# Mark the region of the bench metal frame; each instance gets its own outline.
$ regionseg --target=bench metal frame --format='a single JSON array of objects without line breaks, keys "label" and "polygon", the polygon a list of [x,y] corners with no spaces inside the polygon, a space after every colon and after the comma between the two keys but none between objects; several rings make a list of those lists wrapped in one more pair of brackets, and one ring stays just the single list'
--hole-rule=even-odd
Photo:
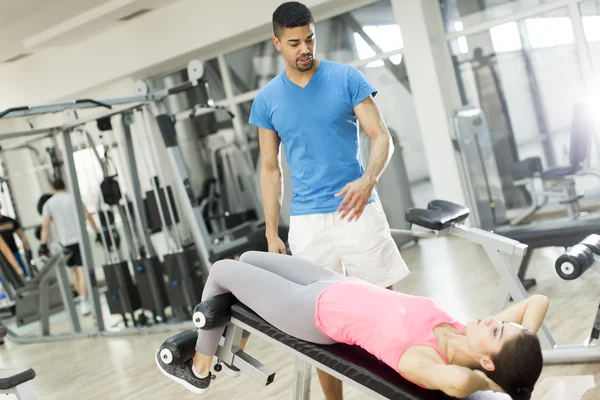
[{"label": "bench metal frame", "polygon": [[[511,297],[516,302],[522,301],[529,296],[507,256],[512,255],[522,257],[526,255],[528,246],[515,240],[507,238],[491,232],[457,223],[453,224],[442,230],[424,230],[420,226],[418,230],[409,230],[391,229],[392,235],[407,235],[419,238],[429,238],[453,235],[482,246],[490,259],[500,278],[500,283],[497,289],[491,312],[494,315],[505,309]],[[545,323],[541,325],[538,335],[542,343],[544,364],[582,363],[600,362],[600,349],[590,337],[581,345],[557,345]],[[595,321],[600,321],[598,316]]]},{"label": "bench metal frame", "polygon": [[252,376],[265,385],[273,382],[275,374],[267,367],[240,349],[243,331],[250,332],[251,336],[256,336],[295,357],[294,370],[293,400],[310,400],[310,395],[313,366],[356,388],[374,399],[383,400],[387,398],[323,364],[294,349],[237,319],[232,317],[227,327],[225,337],[221,341],[215,355],[222,362],[236,366],[241,372]]}]

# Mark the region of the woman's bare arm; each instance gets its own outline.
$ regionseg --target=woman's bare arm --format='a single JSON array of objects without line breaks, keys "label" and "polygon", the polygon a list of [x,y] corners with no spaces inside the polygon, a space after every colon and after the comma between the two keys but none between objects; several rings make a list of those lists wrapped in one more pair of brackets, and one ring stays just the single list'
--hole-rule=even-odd
[{"label": "woman's bare arm", "polygon": [[432,358],[419,356],[415,356],[408,359],[402,359],[402,373],[404,377],[412,382],[423,386],[431,390],[439,390],[450,396],[458,398],[466,397],[472,393],[479,391],[493,390],[499,392],[503,390],[492,381],[481,371],[474,371],[468,368],[455,365],[448,365],[437,361]]},{"label": "woman's bare arm", "polygon": [[545,296],[537,294],[531,296],[499,313],[494,317],[500,321],[504,321],[516,323],[533,330],[535,332],[537,332],[541,326],[548,310],[549,304],[549,299]]}]

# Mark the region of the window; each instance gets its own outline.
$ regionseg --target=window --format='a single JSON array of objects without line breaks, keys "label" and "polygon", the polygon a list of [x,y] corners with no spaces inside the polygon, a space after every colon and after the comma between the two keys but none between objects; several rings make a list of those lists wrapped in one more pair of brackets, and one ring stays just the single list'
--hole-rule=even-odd
[{"label": "window", "polygon": [[[389,52],[403,48],[403,39],[398,25],[372,25],[370,26],[363,26],[363,30],[383,52]],[[377,53],[365,40],[361,34],[354,32],[354,38],[358,55],[361,60],[375,57]],[[390,61],[397,65],[401,63],[403,55],[399,54],[390,57]],[[367,67],[383,66],[384,62],[381,60],[368,63]]]},{"label": "window", "polygon": [[[592,62],[596,77],[600,77],[600,0],[586,0],[580,4],[580,10],[585,37],[587,42]],[[597,106],[600,106],[600,83],[596,83],[598,85],[595,89],[593,94],[594,100]]]},{"label": "window", "polygon": [[554,2],[556,0],[439,0],[440,5],[447,33],[448,32],[458,32],[465,28],[474,26],[484,22],[515,13],[541,4]]},{"label": "window", "polygon": [[450,44],[455,57],[455,64],[463,103],[478,106],[484,110],[493,139],[499,171],[504,180],[505,197],[509,208],[518,191],[511,186],[510,167],[513,161],[534,156],[540,157],[545,168],[568,165],[568,145],[574,105],[585,97],[585,91],[579,58],[574,41],[574,32],[568,8],[564,7],[554,11],[496,26],[487,31],[466,37],[469,52],[464,54],[456,51],[458,43]]}]

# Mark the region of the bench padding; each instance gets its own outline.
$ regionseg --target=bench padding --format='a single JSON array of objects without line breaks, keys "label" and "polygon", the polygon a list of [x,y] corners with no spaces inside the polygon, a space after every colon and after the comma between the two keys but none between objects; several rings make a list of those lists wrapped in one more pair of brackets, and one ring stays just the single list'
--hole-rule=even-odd
[{"label": "bench padding", "polygon": [[467,207],[443,200],[434,200],[430,202],[429,201],[427,209],[414,208],[410,208],[406,211],[405,216],[406,221],[416,225],[424,227],[432,230],[439,231],[449,227],[453,224],[465,220],[468,216],[470,211]]},{"label": "bench padding", "polygon": [[25,370],[17,370],[13,369],[7,370],[0,370],[0,390],[6,390],[14,388],[17,386],[29,381],[35,378],[35,373],[33,369],[30,368]]},{"label": "bench padding", "polygon": [[[334,370],[389,399],[406,400],[452,399],[441,392],[424,389],[404,379],[394,370],[360,347],[341,344],[337,344],[328,346],[312,344],[292,337],[277,329],[268,323],[247,307],[239,302],[232,306],[232,317],[322,364]],[[478,392],[468,397],[467,400],[504,400],[505,396],[491,392]]]}]

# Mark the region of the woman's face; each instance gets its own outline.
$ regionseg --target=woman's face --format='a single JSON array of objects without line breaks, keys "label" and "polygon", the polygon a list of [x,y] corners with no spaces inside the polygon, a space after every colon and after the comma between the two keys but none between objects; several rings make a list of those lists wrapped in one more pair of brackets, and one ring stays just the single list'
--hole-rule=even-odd
[{"label": "woman's face", "polygon": [[496,354],[502,349],[503,345],[520,335],[525,328],[520,325],[510,322],[506,322],[502,323],[498,321],[493,317],[482,320],[475,320],[468,323],[466,331],[467,342],[470,351],[478,355],[491,357]]}]

